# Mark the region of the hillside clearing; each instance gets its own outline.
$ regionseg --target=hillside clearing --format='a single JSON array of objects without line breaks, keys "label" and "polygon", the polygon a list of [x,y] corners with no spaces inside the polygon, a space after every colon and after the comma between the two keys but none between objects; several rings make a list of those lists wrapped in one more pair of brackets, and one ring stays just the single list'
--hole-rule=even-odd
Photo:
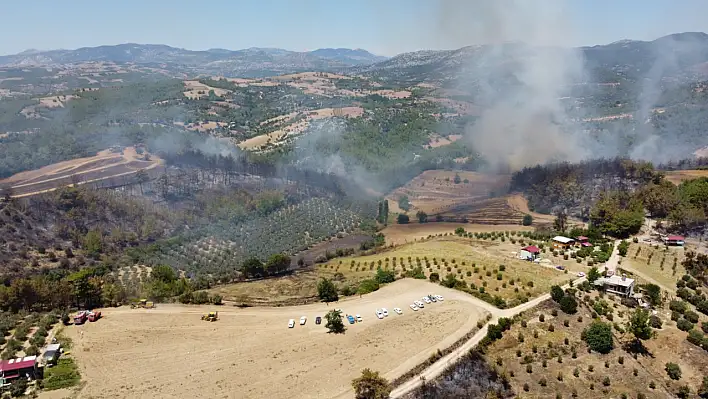
[{"label": "hillside clearing", "polygon": [[[160,305],[154,310],[106,309],[102,321],[66,330],[74,337],[74,352],[86,384],[77,397],[131,397],[135,398],[178,397],[206,398],[223,397],[225,392],[237,392],[240,397],[298,398],[333,397],[349,390],[351,381],[366,367],[378,370],[390,380],[426,359],[438,349],[449,346],[475,327],[478,320],[484,317],[484,311],[474,305],[474,297],[422,281],[406,279],[392,284],[362,298],[352,298],[331,306],[320,303],[298,307],[237,309],[232,307],[209,307]],[[345,335],[327,334],[324,325],[315,325],[314,318],[337,306],[349,314],[362,314],[364,322],[348,326]],[[431,293],[440,293],[446,300],[412,313],[407,306],[411,301]],[[200,314],[218,309],[220,321],[213,323],[201,322]],[[309,317],[306,325],[287,329],[288,318],[297,319],[303,315]],[[391,314],[382,321],[375,318],[374,309],[386,306]],[[402,316],[390,312],[395,306],[405,310]]]}]

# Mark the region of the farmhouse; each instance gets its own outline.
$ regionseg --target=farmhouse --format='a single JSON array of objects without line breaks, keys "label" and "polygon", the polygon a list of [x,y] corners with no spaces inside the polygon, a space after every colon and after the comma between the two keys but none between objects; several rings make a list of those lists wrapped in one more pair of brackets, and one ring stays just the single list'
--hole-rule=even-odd
[{"label": "farmhouse", "polygon": [[540,249],[534,245],[530,245],[521,249],[519,254],[519,258],[525,260],[533,261],[533,260],[537,259],[540,253]]},{"label": "farmhouse", "polygon": [[37,356],[28,356],[26,357],[0,361],[0,377],[2,380],[2,385],[4,386],[17,378],[23,378],[21,377],[32,379],[36,378],[38,369],[37,368]]},{"label": "farmhouse", "polygon": [[556,236],[552,238],[553,248],[556,249],[566,249],[570,247],[574,242],[574,240],[570,238],[562,236]]},{"label": "farmhouse", "polygon": [[594,284],[602,287],[608,292],[623,296],[629,297],[633,295],[634,291],[635,280],[628,278],[624,275],[621,276],[617,275],[614,275],[596,280]]},{"label": "farmhouse", "polygon": [[667,246],[683,246],[685,243],[685,237],[676,235],[672,235],[667,237],[666,236],[665,243]]},{"label": "farmhouse", "polygon": [[589,238],[584,236],[579,236],[575,238],[577,244],[582,247],[592,247],[592,245],[589,241]]}]

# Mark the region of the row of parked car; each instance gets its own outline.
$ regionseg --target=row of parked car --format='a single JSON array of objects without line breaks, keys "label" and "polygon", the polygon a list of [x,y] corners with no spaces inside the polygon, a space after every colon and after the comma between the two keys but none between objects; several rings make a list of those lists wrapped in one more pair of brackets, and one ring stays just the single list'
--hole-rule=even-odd
[{"label": "row of parked car", "polygon": [[[436,302],[441,302],[445,299],[440,295],[429,295],[413,302],[410,307],[414,312],[425,307],[425,304],[430,304]],[[339,311],[343,318],[345,316],[350,325],[359,322],[363,322],[363,318],[360,314],[352,315],[344,315],[341,309],[336,308],[335,311]],[[389,315],[388,309],[384,308],[375,309],[375,313],[378,319],[383,319]],[[301,325],[305,325],[307,321],[307,316],[301,316],[299,324]],[[295,319],[290,319],[288,323],[288,328],[295,328]],[[401,315],[403,314],[403,310],[397,307],[392,309],[396,314]],[[322,321],[322,317],[318,316],[315,319],[315,324],[319,325]]]}]

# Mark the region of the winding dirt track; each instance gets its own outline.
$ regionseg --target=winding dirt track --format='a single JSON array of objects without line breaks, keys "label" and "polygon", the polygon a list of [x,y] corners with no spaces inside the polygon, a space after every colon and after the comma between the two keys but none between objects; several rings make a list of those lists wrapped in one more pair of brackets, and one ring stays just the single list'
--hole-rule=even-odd
[{"label": "winding dirt track", "polygon": [[[276,308],[249,308],[161,305],[152,310],[121,308],[104,310],[105,317],[97,322],[68,328],[67,332],[75,343],[74,353],[86,383],[78,398],[316,398],[351,397],[351,380],[367,367],[380,371],[389,379],[395,378],[426,359],[437,350],[449,346],[476,326],[476,322],[495,309],[490,305],[466,294],[421,280],[402,279],[366,296],[350,298],[328,306],[323,304]],[[362,314],[364,322],[348,326],[345,335],[327,334],[324,325],[314,325],[314,318],[335,307],[341,308],[345,314]],[[432,304],[414,313],[408,306],[411,302],[431,293],[444,295],[445,302]],[[214,323],[200,321],[200,314],[210,310],[219,310],[220,320]],[[287,329],[288,318],[298,320],[303,314],[309,318],[306,325]],[[382,320],[377,320],[374,310],[386,306],[390,315]],[[393,314],[393,307],[402,307],[404,315]]]}]

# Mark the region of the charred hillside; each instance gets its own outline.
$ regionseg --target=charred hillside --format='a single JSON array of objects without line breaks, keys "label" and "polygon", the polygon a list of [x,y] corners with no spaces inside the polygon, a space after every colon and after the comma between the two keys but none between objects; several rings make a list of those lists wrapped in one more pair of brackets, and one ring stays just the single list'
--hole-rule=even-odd
[{"label": "charred hillside", "polygon": [[557,210],[565,210],[570,214],[586,218],[590,208],[603,192],[612,191],[633,191],[639,186],[658,178],[651,163],[618,158],[609,160],[594,160],[578,163],[560,163],[530,167],[525,168],[513,174],[510,183],[510,192],[522,192],[527,197],[530,210],[542,213],[552,213]]}]

